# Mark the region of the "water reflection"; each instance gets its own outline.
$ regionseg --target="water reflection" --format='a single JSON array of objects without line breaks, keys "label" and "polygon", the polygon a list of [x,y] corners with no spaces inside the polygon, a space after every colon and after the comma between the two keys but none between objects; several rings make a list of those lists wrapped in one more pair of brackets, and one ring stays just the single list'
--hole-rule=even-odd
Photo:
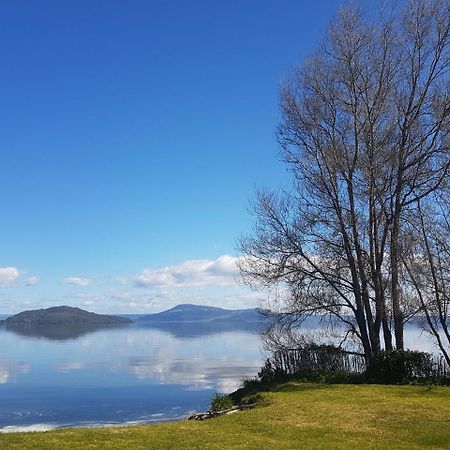
[{"label": "water reflection", "polygon": [[227,333],[231,332],[258,333],[262,327],[262,322],[248,321],[237,321],[229,322],[216,320],[216,321],[181,322],[177,323],[163,322],[146,323],[145,321],[140,321],[130,324],[96,324],[82,325],[78,324],[66,325],[9,324],[2,326],[8,330],[23,336],[53,340],[63,340],[76,339],[84,335],[98,331],[132,327],[147,330],[158,330],[169,334],[176,338],[195,338],[209,335]]},{"label": "water reflection", "polygon": [[80,361],[72,361],[70,362],[63,362],[56,367],[56,370],[61,373],[65,373],[72,372],[77,370],[86,369],[88,368],[85,363],[84,363]]},{"label": "water reflection", "polygon": [[181,337],[155,329],[129,326],[120,328],[95,330],[71,330],[55,329],[48,331],[11,330],[0,326],[0,399],[0,428],[41,424],[66,425],[93,423],[121,423],[129,421],[142,421],[163,420],[181,417],[191,410],[202,410],[208,407],[209,401],[214,392],[230,392],[238,387],[243,377],[250,377],[256,374],[264,359],[257,334],[232,331],[192,337]]},{"label": "water reflection", "polygon": [[0,384],[4,384],[7,383],[10,378],[11,375],[9,367],[4,364],[0,363]]},{"label": "water reflection", "polygon": [[235,332],[256,333],[262,328],[262,322],[254,321],[240,321],[238,320],[231,322],[216,320],[213,321],[183,322],[174,323],[168,322],[154,322],[150,323],[142,322],[138,322],[134,325],[141,328],[153,329],[163,331],[172,335],[177,338],[192,338],[221,333]]},{"label": "water reflection", "polygon": [[129,367],[139,380],[143,380],[147,379],[156,380],[162,384],[175,384],[187,386],[189,390],[213,389],[220,392],[230,392],[234,390],[239,386],[240,378],[245,376],[254,375],[259,368],[261,362],[258,357],[256,363],[243,358],[224,357],[212,360],[197,356],[189,360],[168,360],[164,358],[129,358]]},{"label": "water reflection", "polygon": [[28,374],[31,370],[31,364],[27,362],[21,361],[4,361],[0,360],[0,385],[8,383],[13,381],[15,377],[19,374]]},{"label": "water reflection", "polygon": [[[181,417],[189,411],[206,409],[214,392],[230,392],[237,388],[243,378],[255,376],[262,364],[266,355],[262,352],[259,334],[233,330],[195,335],[132,325],[113,329],[57,329],[35,332],[0,328],[0,428],[43,424],[60,425],[116,423],[173,419]],[[435,345],[415,327],[408,327],[405,333],[405,342],[409,348],[435,352]]]},{"label": "water reflection", "polygon": [[43,338],[51,340],[61,340],[76,339],[86,334],[95,332],[100,330],[121,328],[128,325],[117,324],[99,325],[34,325],[12,324],[8,324],[5,329],[24,336],[36,338]]}]

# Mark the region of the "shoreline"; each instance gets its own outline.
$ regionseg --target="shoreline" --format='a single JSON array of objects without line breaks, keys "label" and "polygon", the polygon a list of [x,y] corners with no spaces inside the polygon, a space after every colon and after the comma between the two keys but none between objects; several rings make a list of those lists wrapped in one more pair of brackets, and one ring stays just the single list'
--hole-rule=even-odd
[{"label": "shoreline", "polygon": [[402,450],[409,448],[424,450],[432,448],[447,448],[450,441],[450,431],[446,419],[450,414],[450,388],[442,386],[400,385],[366,385],[306,383],[293,382],[279,385],[273,391],[264,393],[265,404],[244,413],[221,417],[216,420],[188,420],[141,426],[61,429],[42,433],[13,433],[0,435],[0,448],[19,448],[25,450],[34,450],[38,448],[76,450],[83,448],[112,448],[116,450],[139,450],[176,448],[190,450],[196,448],[222,450],[233,448],[261,449],[266,448],[319,448],[331,450],[353,448]]},{"label": "shoreline", "polygon": [[96,422],[72,424],[64,424],[60,425],[44,423],[39,423],[28,425],[11,425],[0,428],[0,434],[43,432],[71,429],[104,429],[116,427],[127,427],[143,425],[148,425],[162,423],[175,422],[185,420],[205,420],[215,418],[224,415],[232,414],[241,411],[254,408],[256,404],[235,406],[226,410],[214,412],[210,411],[201,412],[191,411],[181,416],[166,418],[156,418],[157,415],[164,415],[162,414],[154,414],[154,419],[148,419],[120,422],[110,422],[106,423]]},{"label": "shoreline", "polygon": [[10,425],[0,428],[0,435],[4,434],[23,433],[31,433],[35,432],[42,433],[59,430],[78,429],[95,429],[99,430],[116,427],[129,427],[143,425],[148,425],[161,423],[174,422],[184,420],[192,413],[188,413],[182,416],[170,418],[159,418],[138,420],[121,422],[101,422],[65,424],[38,423],[27,425]]}]

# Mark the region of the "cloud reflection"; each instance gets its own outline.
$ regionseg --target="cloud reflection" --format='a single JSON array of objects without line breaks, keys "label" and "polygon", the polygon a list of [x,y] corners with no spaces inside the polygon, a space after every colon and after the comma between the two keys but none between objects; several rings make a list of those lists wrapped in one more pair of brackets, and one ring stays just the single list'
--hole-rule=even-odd
[{"label": "cloud reflection", "polygon": [[85,369],[86,368],[86,364],[80,361],[72,361],[70,362],[65,362],[61,363],[57,366],[57,370],[60,372],[65,373],[71,372],[77,370]]},{"label": "cloud reflection", "polygon": [[183,359],[179,358],[169,359],[165,357],[130,358],[128,362],[130,370],[139,380],[155,380],[162,384],[174,384],[183,385],[190,390],[195,390],[212,389],[219,392],[230,392],[238,388],[242,378],[254,375],[261,365],[261,357],[256,357],[252,360],[239,357],[228,356],[215,359],[206,358],[203,354],[190,359]]},{"label": "cloud reflection", "polygon": [[28,374],[31,370],[31,364],[23,361],[0,361],[0,384],[4,384],[9,383],[14,379],[17,374]]},{"label": "cloud reflection", "polygon": [[5,366],[0,364],[0,384],[4,384],[7,383],[10,378],[10,370],[9,368]]},{"label": "cloud reflection", "polygon": [[260,349],[261,343],[258,334],[243,332],[229,332],[199,337],[181,338],[159,330],[144,328],[129,328],[118,333],[97,333],[94,343],[93,336],[86,336],[80,341],[78,354],[73,354],[73,361],[83,361],[81,357],[90,347],[101,348],[103,370],[112,373],[125,373],[142,383],[173,384],[184,386],[186,390],[198,390],[209,389],[221,392],[231,392],[237,388],[243,378],[255,376],[262,364],[264,357]]}]

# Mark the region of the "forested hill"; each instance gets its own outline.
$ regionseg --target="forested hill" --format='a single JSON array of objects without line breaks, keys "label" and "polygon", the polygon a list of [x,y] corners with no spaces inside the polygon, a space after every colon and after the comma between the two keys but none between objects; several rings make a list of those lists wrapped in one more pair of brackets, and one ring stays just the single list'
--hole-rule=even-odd
[{"label": "forested hill", "polygon": [[235,321],[256,322],[259,317],[259,311],[257,308],[237,310],[229,310],[216,307],[192,305],[193,304],[182,304],[163,312],[146,315],[138,319],[138,322],[171,323],[201,322],[216,321],[224,321],[231,322]]},{"label": "forested hill", "polygon": [[0,322],[0,324],[11,325],[37,325],[41,326],[56,325],[110,325],[131,323],[131,320],[120,316],[104,315],[86,311],[79,308],[66,306],[59,306],[45,309],[31,310],[25,311],[12,316]]}]

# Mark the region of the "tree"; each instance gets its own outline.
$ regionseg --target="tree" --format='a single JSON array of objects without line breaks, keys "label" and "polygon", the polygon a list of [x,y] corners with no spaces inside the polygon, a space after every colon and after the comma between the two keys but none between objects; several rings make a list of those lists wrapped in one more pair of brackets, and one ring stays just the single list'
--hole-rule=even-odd
[{"label": "tree", "polygon": [[420,203],[435,194],[446,192],[449,172],[450,94],[449,70],[450,2],[446,0],[411,0],[402,12],[382,13],[376,21],[368,19],[361,8],[348,7],[342,10],[327,31],[323,44],[301,67],[297,68],[281,90],[281,121],[277,133],[283,157],[294,179],[292,191],[278,193],[260,191],[253,206],[256,222],[253,234],[241,239],[240,246],[244,254],[240,267],[245,281],[253,285],[278,286],[279,297],[272,327],[286,332],[311,315],[318,315],[344,327],[343,338],[354,337],[360,343],[368,361],[382,349],[403,349],[403,325],[417,310],[411,291],[404,281],[405,268],[403,254],[409,219],[418,211]]},{"label": "tree", "polygon": [[406,270],[406,281],[410,283],[412,291],[421,312],[420,321],[422,326],[434,339],[448,365],[450,366],[450,220],[450,199],[437,197],[427,202],[420,202],[415,216],[410,218],[410,238],[408,247],[403,256],[403,260]]}]

